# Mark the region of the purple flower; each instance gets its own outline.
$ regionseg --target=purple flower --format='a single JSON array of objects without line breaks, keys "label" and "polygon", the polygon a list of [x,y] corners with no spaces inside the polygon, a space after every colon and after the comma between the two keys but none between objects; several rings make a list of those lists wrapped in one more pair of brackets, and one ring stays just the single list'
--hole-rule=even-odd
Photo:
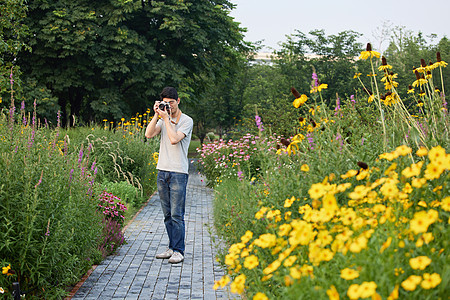
[{"label": "purple flower", "polygon": [[312,73],[312,77],[314,84],[313,82],[313,87],[315,87],[319,86],[318,77],[318,75],[314,72]]},{"label": "purple flower", "polygon": [[356,103],[354,95],[352,94],[350,97],[351,102]]},{"label": "purple flower", "polygon": [[238,171],[237,175],[240,181],[242,181],[243,177],[243,172],[242,171]]},{"label": "purple flower", "polygon": [[255,114],[255,118],[256,124],[260,132],[261,130],[261,133],[264,129],[260,116],[256,115]]}]

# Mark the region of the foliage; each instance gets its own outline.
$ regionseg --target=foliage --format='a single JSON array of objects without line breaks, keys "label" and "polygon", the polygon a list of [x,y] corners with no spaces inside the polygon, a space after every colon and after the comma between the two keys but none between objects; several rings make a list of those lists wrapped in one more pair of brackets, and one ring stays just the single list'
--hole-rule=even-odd
[{"label": "foliage", "polygon": [[128,209],[124,204],[120,203],[121,199],[113,194],[103,191],[99,196],[99,201],[98,208],[103,215],[102,226],[103,224],[103,229],[98,248],[102,254],[103,258],[115,252],[119,246],[125,243],[122,227],[124,223],[124,211]]},{"label": "foliage", "polygon": [[[417,106],[406,108],[400,96],[389,99],[397,90],[394,77],[389,77],[387,62],[374,60],[381,55],[368,46],[366,51],[361,52],[360,59],[369,59],[371,73],[375,74],[377,65],[382,76],[371,78],[370,88],[373,93],[340,98],[334,110],[326,107],[322,93],[328,86],[314,82],[308,97],[292,89],[295,99],[293,103],[302,118],[292,120],[290,139],[273,136],[277,151],[268,151],[264,145],[258,144],[248,152],[246,158],[256,156],[260,163],[257,178],[251,178],[228,171],[229,164],[217,164],[219,155],[231,150],[224,146],[208,153],[200,161],[206,164],[205,169],[216,177],[214,208],[215,223],[217,230],[229,244],[228,250],[219,258],[229,272],[215,284],[215,289],[230,284],[231,291],[255,299],[308,299],[312,297],[335,299],[346,297],[353,299],[373,297],[394,299],[441,298],[448,294],[449,272],[447,251],[450,192],[448,185],[450,162],[448,150],[448,114],[443,96],[435,92],[432,77],[415,82],[427,91],[416,98]],[[435,74],[445,68],[446,63],[438,60],[440,69],[429,70]],[[245,157],[234,157],[233,165],[241,164]],[[262,140],[271,136],[270,131],[262,131]],[[380,90],[383,85],[392,93],[387,95]]]},{"label": "foliage", "polygon": [[14,274],[10,276],[1,275],[0,285],[9,294],[11,290],[10,280],[19,281],[22,290],[27,291],[27,296],[39,298],[62,298],[65,294],[65,288],[77,280],[88,269],[99,254],[97,247],[98,237],[101,231],[101,216],[97,212],[97,204],[92,197],[96,170],[93,166],[88,154],[81,151],[69,153],[60,152],[57,144],[61,129],[51,130],[44,126],[38,127],[35,114],[30,118],[26,118],[24,109],[17,113],[12,108],[9,112],[2,109],[0,116],[0,224],[1,230],[0,261],[9,263]]},{"label": "foliage", "polygon": [[132,121],[120,121],[116,124],[105,121],[105,125],[101,127],[96,126],[90,127],[81,127],[71,128],[63,132],[68,145],[67,151],[71,152],[82,144],[87,148],[91,148],[92,154],[95,158],[95,162],[98,169],[98,182],[119,182],[124,181],[131,185],[139,190],[136,200],[136,204],[141,198],[145,198],[152,194],[156,188],[156,170],[153,158],[153,153],[157,151],[159,144],[157,140],[150,140],[146,141],[144,135],[144,126],[148,120],[135,121],[134,117]]},{"label": "foliage", "polygon": [[24,42],[25,37],[28,33],[28,27],[20,21],[25,17],[27,9],[26,1],[22,0],[5,0],[0,3],[0,107],[2,107],[3,98],[12,92],[11,90],[12,80],[16,80],[16,84],[18,84],[18,88],[20,91],[20,83],[19,74],[21,73],[20,68],[15,65],[14,66],[17,55],[21,51],[30,49]]},{"label": "foliage", "polygon": [[117,196],[123,201],[128,204],[134,207],[140,207],[145,199],[141,195],[141,194],[137,188],[125,181],[121,181],[117,182],[105,182],[103,185],[107,191]]},{"label": "foliage", "polygon": [[229,15],[233,5],[228,0],[214,1],[112,1],[108,0],[94,1],[40,1],[29,2],[27,16],[24,21],[29,28],[31,33],[27,42],[34,50],[30,53],[22,53],[18,61],[24,72],[24,81],[32,80],[44,85],[57,100],[62,112],[62,123],[73,122],[72,116],[77,116],[82,122],[99,121],[104,118],[115,120],[146,108],[156,99],[164,86],[169,85],[179,87],[181,98],[193,103],[202,100],[196,97],[215,83],[221,71],[237,58],[240,48],[244,47],[242,31]]}]

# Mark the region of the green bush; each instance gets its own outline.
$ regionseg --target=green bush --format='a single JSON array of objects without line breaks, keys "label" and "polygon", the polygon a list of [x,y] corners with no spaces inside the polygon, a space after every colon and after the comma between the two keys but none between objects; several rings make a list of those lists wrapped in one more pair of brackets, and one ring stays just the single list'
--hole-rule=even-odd
[{"label": "green bush", "polygon": [[132,206],[136,208],[141,206],[145,200],[138,189],[125,181],[121,181],[119,182],[107,182],[103,183],[103,187],[109,192],[120,198],[122,202],[123,201]]},{"label": "green bush", "polygon": [[98,257],[100,253],[97,247],[102,229],[101,216],[97,211],[97,202],[92,197],[96,170],[85,149],[65,154],[57,148],[61,129],[51,130],[44,127],[38,128],[35,119],[24,119],[24,115],[13,114],[3,110],[0,114],[0,259],[3,268],[7,264],[14,271],[14,275],[0,277],[0,286],[9,294],[12,281],[19,281],[22,290],[29,291],[27,297],[59,299],[66,295],[65,288],[77,281]]}]

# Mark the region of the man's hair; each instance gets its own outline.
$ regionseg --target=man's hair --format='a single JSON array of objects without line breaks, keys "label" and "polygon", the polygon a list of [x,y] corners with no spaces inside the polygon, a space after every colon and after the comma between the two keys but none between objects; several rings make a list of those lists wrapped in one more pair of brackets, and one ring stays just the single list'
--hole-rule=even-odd
[{"label": "man's hair", "polygon": [[160,99],[163,100],[165,98],[173,99],[177,100],[178,99],[178,95],[177,90],[173,87],[165,87],[160,94]]}]

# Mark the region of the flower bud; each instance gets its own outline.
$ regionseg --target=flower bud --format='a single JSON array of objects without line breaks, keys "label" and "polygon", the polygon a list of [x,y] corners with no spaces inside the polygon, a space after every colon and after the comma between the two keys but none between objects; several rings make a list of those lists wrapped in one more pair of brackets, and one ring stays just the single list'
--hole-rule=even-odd
[{"label": "flower bud", "polygon": [[301,97],[301,94],[293,87],[291,88],[291,92],[295,97],[296,99]]}]

